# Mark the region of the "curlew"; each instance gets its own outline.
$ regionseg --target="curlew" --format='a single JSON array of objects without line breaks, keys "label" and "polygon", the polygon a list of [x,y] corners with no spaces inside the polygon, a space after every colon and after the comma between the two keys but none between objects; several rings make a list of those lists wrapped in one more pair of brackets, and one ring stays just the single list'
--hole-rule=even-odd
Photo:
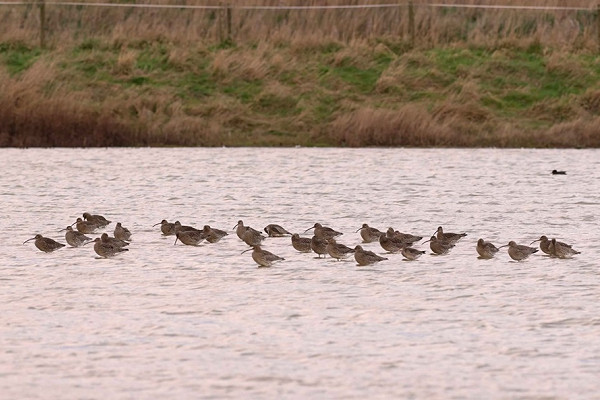
[{"label": "curlew", "polygon": [[311,248],[318,256],[319,259],[322,254],[325,258],[328,253],[327,250],[327,240],[323,238],[319,237],[315,235],[311,239]]},{"label": "curlew", "polygon": [[181,232],[192,231],[202,231],[192,226],[188,226],[182,225],[181,224],[179,221],[175,221],[174,224],[174,229],[175,233]]},{"label": "curlew", "polygon": [[550,247],[552,255],[559,258],[571,258],[573,255],[580,254],[580,252],[572,248],[572,246],[562,242],[557,241],[553,238],[551,241]]},{"label": "curlew", "polygon": [[207,237],[203,231],[193,230],[189,230],[187,231],[179,231],[175,234],[176,238],[174,245],[179,241],[186,245],[193,246],[198,246],[200,242],[201,242]]},{"label": "curlew", "polygon": [[122,252],[128,251],[127,248],[117,246],[107,241],[100,237],[89,243],[94,243],[94,250],[99,256],[103,258],[107,258],[112,257]]},{"label": "curlew", "polygon": [[453,243],[445,241],[439,239],[435,236],[431,236],[431,238],[423,243],[431,242],[430,243],[430,248],[433,253],[437,255],[444,255],[448,253],[455,245]]},{"label": "curlew", "polygon": [[116,247],[121,247],[121,248],[125,247],[129,245],[129,243],[123,240],[114,237],[110,237],[107,233],[103,233],[101,236],[101,240],[106,243],[108,243]]},{"label": "curlew", "polygon": [[73,247],[79,247],[84,245],[93,240],[93,239],[78,231],[73,229],[72,226],[67,226],[66,228],[60,231],[66,231],[65,235],[65,239],[68,244]]},{"label": "curlew", "polygon": [[490,259],[494,257],[495,255],[499,250],[496,246],[491,243],[486,241],[481,238],[479,238],[476,245],[476,250],[479,255],[479,258],[486,259]]},{"label": "curlew", "polygon": [[417,242],[423,239],[423,237],[406,233],[401,233],[403,232],[395,231],[391,226],[386,232],[387,237],[392,237],[398,239],[403,243],[408,246],[410,246],[416,242]]},{"label": "curlew", "polygon": [[260,232],[254,229],[250,228],[245,230],[246,231],[242,233],[242,240],[248,245],[252,247],[253,246],[259,246],[266,237]]},{"label": "curlew", "polygon": [[49,253],[66,246],[50,238],[43,237],[41,234],[36,234],[33,238],[26,240],[23,244],[35,239],[34,245],[40,250],[44,252]]},{"label": "curlew", "polygon": [[161,222],[154,225],[153,226],[161,225],[161,231],[164,236],[168,236],[176,234],[175,233],[175,225],[174,223],[170,223],[166,220],[164,218]]},{"label": "curlew", "polygon": [[269,224],[264,228],[265,234],[266,232],[269,237],[282,237],[287,235],[291,235],[291,233],[289,232],[281,226],[276,224]]},{"label": "curlew", "polygon": [[379,239],[380,246],[385,250],[391,253],[399,253],[406,244],[399,239],[392,236],[388,236],[387,234],[382,234]]},{"label": "curlew", "polygon": [[255,262],[261,267],[271,267],[274,262],[285,260],[285,259],[274,254],[268,251],[264,250],[258,245],[256,245],[249,249],[242,252],[242,254],[248,251],[252,250],[252,257]]},{"label": "curlew", "polygon": [[384,233],[375,228],[369,226],[368,224],[364,223],[361,228],[359,228],[356,232],[360,232],[361,238],[363,239],[363,243],[370,243],[379,241],[380,236],[384,234]]},{"label": "curlew", "polygon": [[324,226],[319,223],[315,223],[313,227],[308,228],[308,229],[304,231],[307,232],[310,230],[314,229],[314,235],[325,239],[333,238],[342,235],[343,233],[336,231],[333,229],[329,227]]},{"label": "curlew", "polygon": [[[532,244],[539,241],[540,243],[540,250],[546,254],[551,255],[555,255],[553,254],[552,241],[547,236],[543,235],[538,239],[533,241],[529,244]],[[572,247],[572,246],[562,242],[556,241],[560,246],[565,247]]]},{"label": "curlew", "polygon": [[343,244],[339,243],[338,244],[334,238],[328,238],[326,248],[328,254],[333,258],[340,260],[344,259],[350,256],[355,250]]},{"label": "curlew", "polygon": [[233,228],[236,232],[237,236],[242,240],[244,240],[243,237],[245,233],[249,230],[251,231],[253,235],[257,236],[263,234],[261,232],[249,226],[245,226],[242,220],[239,220],[235,226]]},{"label": "curlew", "polygon": [[204,225],[202,232],[204,233],[206,240],[210,243],[215,243],[221,240],[223,237],[229,235],[226,231],[210,227],[209,225]]},{"label": "curlew", "polygon": [[127,228],[122,226],[121,222],[118,222],[116,225],[113,233],[115,238],[125,241],[131,241],[131,232]]},{"label": "curlew", "polygon": [[506,245],[501,246],[498,248],[508,247],[508,253],[510,257],[514,260],[519,261],[524,260],[532,254],[537,253],[538,249],[524,245],[518,245],[515,241],[511,241]]},{"label": "curlew", "polygon": [[108,220],[103,216],[101,215],[93,215],[89,213],[86,212],[82,215],[84,220],[91,222],[95,224],[99,227],[102,228],[110,224],[112,222]]},{"label": "curlew", "polygon": [[409,261],[413,261],[417,260],[420,256],[426,253],[425,251],[414,249],[416,248],[409,247],[406,247],[402,248],[401,253],[404,257],[405,259]]},{"label": "curlew", "polygon": [[292,235],[291,239],[292,245],[297,251],[305,253],[309,253],[312,251],[311,246],[311,239],[309,238],[300,237],[299,234],[296,233]]},{"label": "curlew", "polygon": [[454,244],[467,235],[466,233],[447,233],[443,232],[443,229],[440,225],[437,229],[436,233],[437,235],[437,239]]},{"label": "curlew", "polygon": [[361,245],[357,245],[354,249],[354,257],[356,261],[358,266],[364,266],[371,265],[384,260],[389,260],[386,258],[378,255],[373,252],[368,250],[364,250]]},{"label": "curlew", "polygon": [[90,221],[86,221],[80,218],[77,218],[76,222],[75,222],[70,226],[75,225],[75,226],[77,230],[78,231],[84,234],[90,234],[95,232],[99,227],[96,223]]}]

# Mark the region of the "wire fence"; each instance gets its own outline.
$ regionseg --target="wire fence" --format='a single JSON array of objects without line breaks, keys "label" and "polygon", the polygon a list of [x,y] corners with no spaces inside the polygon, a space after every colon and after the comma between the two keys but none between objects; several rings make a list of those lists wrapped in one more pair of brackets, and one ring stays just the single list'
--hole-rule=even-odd
[{"label": "wire fence", "polygon": [[[400,16],[397,20],[402,22],[402,28],[410,45],[415,47],[423,31],[431,28],[432,15],[422,17],[423,22],[416,22],[415,17],[417,10],[425,10],[421,13],[434,10],[444,10],[448,14],[450,10],[467,10],[554,13],[584,13],[588,15],[582,23],[581,17],[573,23],[578,24],[579,36],[585,31],[588,36],[593,32],[598,46],[600,49],[600,3],[596,4],[587,1],[588,6],[527,5],[438,3],[422,3],[411,1],[404,1],[389,3],[365,4],[350,4],[272,5],[247,5],[231,2],[222,1],[217,4],[178,4],[150,3],[146,4],[117,2],[83,2],[39,0],[35,1],[0,1],[0,6],[21,6],[39,9],[38,26],[40,47],[45,47],[47,34],[51,34],[53,30],[48,28],[48,10],[59,8],[75,8],[79,10],[83,8],[161,10],[189,10],[210,12],[213,27],[212,31],[217,41],[234,40],[236,33],[241,37],[248,32],[238,28],[243,24],[237,23],[237,32],[234,26],[233,15],[240,15],[244,12],[288,12],[292,11],[321,12],[328,12],[348,10],[392,10]],[[391,26],[389,17],[385,22]],[[208,34],[209,30],[207,29],[202,32]],[[64,23],[65,17],[61,17]]]},{"label": "wire fence", "polygon": [[317,10],[340,9],[396,8],[397,7],[406,7],[413,3],[414,6],[440,8],[460,8],[493,9],[528,10],[551,11],[592,11],[598,7],[593,4],[588,7],[562,6],[536,6],[518,5],[466,4],[428,3],[414,4],[413,2],[381,4],[337,5],[315,5],[297,6],[293,5],[259,6],[253,6],[224,3],[220,5],[198,5],[176,4],[149,4],[127,3],[85,2],[36,1],[0,1],[0,5],[39,5],[43,3],[50,6],[78,6],[101,7],[140,8],[191,9],[223,9],[230,8],[236,10]]}]

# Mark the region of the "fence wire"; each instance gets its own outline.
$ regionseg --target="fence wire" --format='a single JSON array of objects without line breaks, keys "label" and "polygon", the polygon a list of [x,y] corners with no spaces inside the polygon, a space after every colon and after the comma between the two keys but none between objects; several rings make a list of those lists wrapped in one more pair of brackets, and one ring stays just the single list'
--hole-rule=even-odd
[{"label": "fence wire", "polygon": [[[281,5],[273,6],[247,6],[231,4],[226,4],[213,6],[207,5],[180,5],[158,4],[147,4],[92,2],[78,2],[44,1],[43,4],[51,6],[78,6],[101,7],[140,8],[186,9],[223,9],[254,10],[319,10],[342,9],[366,9],[407,7],[409,3],[370,4],[356,5],[326,5],[292,6]],[[435,3],[425,4],[415,3],[412,6],[419,7],[444,8],[498,9],[522,10],[557,11],[592,11],[596,9],[595,5],[588,7],[544,6],[490,5],[456,4]],[[22,1],[0,1],[0,5],[38,5],[42,2]]]}]

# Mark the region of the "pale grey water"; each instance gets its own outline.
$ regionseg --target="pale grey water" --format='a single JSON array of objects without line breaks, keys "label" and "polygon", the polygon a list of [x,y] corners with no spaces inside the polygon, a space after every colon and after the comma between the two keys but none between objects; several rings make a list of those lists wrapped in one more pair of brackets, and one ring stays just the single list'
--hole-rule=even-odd
[{"label": "pale grey water", "polygon": [[[2,211],[0,235],[0,399],[303,398],[438,398],[567,399],[600,398],[600,289],[598,219],[600,208],[600,151],[596,150],[400,149],[187,149],[3,149],[0,188]],[[353,261],[336,262],[293,251],[289,238],[266,239],[265,248],[287,259],[270,269],[258,269],[231,229],[239,219],[258,229],[275,222],[297,233],[319,222],[344,232],[340,242],[354,246],[360,242],[357,230],[363,222],[382,229],[389,227],[429,237],[440,224],[448,231],[465,231],[469,235],[447,256],[424,255],[418,262],[404,262],[399,254],[373,267],[357,267]],[[110,232],[118,220],[135,234],[129,252],[112,259],[96,259],[92,246],[46,254],[23,242],[37,232],[65,242],[59,231],[86,211],[103,214],[113,221],[106,231]],[[477,260],[474,246],[479,236],[501,245],[511,240],[526,244],[543,234],[571,243],[583,253],[570,260],[558,260],[536,254],[523,263],[512,262],[504,250],[493,260]],[[155,224],[164,219],[231,230],[231,234],[219,243],[197,247],[173,246],[174,237],[163,238]],[[551,176],[553,168],[567,169],[567,176]],[[367,244],[366,248],[383,253],[378,244]]]}]

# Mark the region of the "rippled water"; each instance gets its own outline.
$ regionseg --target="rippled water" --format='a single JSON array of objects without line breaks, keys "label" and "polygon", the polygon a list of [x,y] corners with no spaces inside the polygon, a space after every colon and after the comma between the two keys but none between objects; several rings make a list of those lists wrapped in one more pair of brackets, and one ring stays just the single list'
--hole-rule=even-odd
[{"label": "rippled water", "polygon": [[[247,149],[190,149],[0,149],[3,161],[0,190],[2,210],[0,237],[0,397],[9,399],[40,398],[349,398],[600,398],[600,339],[598,237],[600,150]],[[319,222],[345,232],[340,242],[354,246],[360,242],[357,230],[363,222],[381,229],[389,227],[429,237],[440,224],[448,231],[466,231],[469,235],[447,256],[426,255],[416,262],[405,262],[399,254],[373,267],[357,267],[353,261],[338,262],[295,252],[288,238],[267,239],[263,247],[287,259],[270,269],[257,267],[232,229],[238,218],[257,229],[276,222],[297,233]],[[135,233],[129,252],[112,259],[96,259],[92,246],[46,254],[23,242],[38,233],[65,241],[58,231],[86,211],[101,214],[120,222]],[[583,253],[570,260],[558,260],[536,254],[524,262],[512,262],[504,251],[494,260],[477,260],[474,247],[478,236],[502,245],[511,240],[527,244],[543,234],[571,243]],[[195,247],[176,245],[152,226],[165,218],[199,226],[206,224],[233,232],[220,243]],[[551,176],[551,169],[567,169],[567,176]],[[383,253],[377,244],[367,244],[366,248]]]}]

